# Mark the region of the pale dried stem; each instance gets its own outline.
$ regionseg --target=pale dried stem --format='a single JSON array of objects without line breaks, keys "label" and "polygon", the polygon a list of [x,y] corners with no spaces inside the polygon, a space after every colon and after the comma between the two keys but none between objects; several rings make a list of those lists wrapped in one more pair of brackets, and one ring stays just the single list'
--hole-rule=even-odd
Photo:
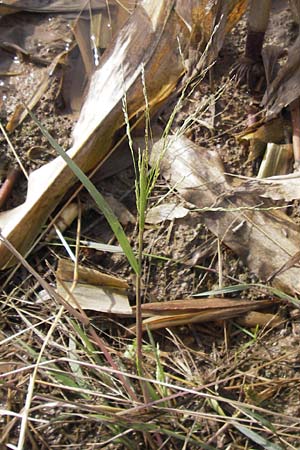
[{"label": "pale dried stem", "polygon": [[292,137],[293,145],[294,158],[295,162],[294,166],[296,170],[299,168],[300,164],[300,105],[299,98],[295,100],[290,104],[291,117],[292,121],[293,135]]}]

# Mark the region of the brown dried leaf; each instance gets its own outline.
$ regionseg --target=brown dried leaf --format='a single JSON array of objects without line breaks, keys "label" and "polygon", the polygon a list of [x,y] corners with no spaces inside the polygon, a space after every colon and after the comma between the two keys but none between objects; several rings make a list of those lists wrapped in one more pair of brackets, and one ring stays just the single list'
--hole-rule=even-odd
[{"label": "brown dried leaf", "polygon": [[249,127],[241,133],[237,134],[236,138],[241,141],[246,140],[244,141],[256,140],[262,142],[266,144],[270,142],[278,144],[282,144],[285,140],[285,131],[291,128],[289,122],[284,120],[281,116],[265,122],[264,120],[257,122],[250,127]]},{"label": "brown dried leaf", "polygon": [[221,313],[224,311],[236,311],[243,308],[245,310],[265,307],[274,304],[274,300],[267,300],[253,301],[236,299],[212,297],[210,298],[187,298],[180,300],[176,300],[164,302],[155,302],[144,304],[141,306],[143,315],[167,315],[174,314],[172,315],[182,314],[203,313],[205,314],[217,311],[217,312]]},{"label": "brown dried leaf", "polygon": [[288,58],[286,63],[282,66],[273,82],[269,86],[264,96],[263,103],[266,107],[267,111],[267,117],[270,118],[278,115],[283,108],[289,105],[300,96],[300,33],[298,38],[288,51]]},{"label": "brown dried leaf", "polygon": [[79,12],[85,10],[89,10],[90,7],[93,10],[105,9],[109,6],[111,7],[115,5],[115,2],[112,0],[97,0],[97,2],[92,1],[91,4],[85,0],[53,0],[43,5],[39,0],[5,0],[5,2],[1,2],[0,7],[0,15],[5,15],[23,11],[42,13],[66,13]]},{"label": "brown dried leaf", "polygon": [[[298,252],[300,239],[300,227],[280,210],[264,210],[261,199],[247,189],[234,190],[224,177],[224,170],[220,158],[216,152],[201,148],[184,137],[174,137],[170,139],[161,161],[161,173],[180,193],[187,201],[202,209],[201,218],[209,229],[226,245],[238,254],[251,271],[261,280],[266,280],[292,256]],[[292,267],[287,270],[275,276],[272,282],[278,287],[291,293],[300,292],[300,268]],[[164,142],[160,141],[153,146],[152,161],[161,156]]]},{"label": "brown dried leaf", "polygon": [[[252,301],[236,300],[224,298],[207,298],[205,299],[187,299],[164,302],[151,303],[142,305],[142,309],[143,315],[149,315],[151,316],[143,321],[143,330],[149,329],[151,330],[193,323],[200,323],[223,320],[241,316],[247,312],[268,307],[275,305],[273,300]],[[135,327],[131,327],[130,331],[135,332]]]},{"label": "brown dried leaf", "polygon": [[[127,295],[123,291],[119,291],[115,289],[79,283],[79,281],[72,290],[72,282],[67,282],[61,283],[57,279],[57,291],[72,307],[77,308],[80,306],[80,308],[101,312],[120,315],[125,315],[127,316],[132,314],[132,310],[129,304]],[[72,291],[72,295],[68,295],[70,291]]]},{"label": "brown dried leaf", "polygon": [[[106,53],[99,68],[93,75],[89,91],[74,133],[74,146],[67,152],[85,173],[101,164],[110,152],[116,133],[124,124],[124,117],[122,109],[122,100],[126,91],[128,115],[132,118],[144,112],[145,104],[141,74],[144,66],[148,101],[153,114],[176,88],[178,80],[184,71],[181,52],[186,53],[190,44],[190,31],[174,10],[174,0],[142,0],[115,40],[112,46]],[[23,254],[27,251],[40,229],[65,193],[75,181],[75,177],[60,157],[30,175],[26,201],[17,208],[0,214],[0,227],[4,236]],[[1,242],[0,247],[1,268],[7,267],[15,262],[7,248]],[[197,27],[205,27],[204,18],[198,15],[197,8],[193,11],[192,18],[199,17],[200,21]],[[217,57],[216,48],[206,50],[211,60]],[[195,2],[193,6],[208,6],[209,1]],[[231,4],[238,5],[245,2],[236,1]],[[180,37],[180,52],[178,46],[178,37]],[[216,28],[215,39],[219,33]]]},{"label": "brown dried leaf", "polygon": [[133,214],[127,209],[125,205],[124,205],[112,195],[104,195],[104,197],[106,201],[109,205],[121,224],[126,227],[128,224],[135,224],[136,220]]},{"label": "brown dried leaf", "polygon": [[166,220],[170,221],[176,219],[185,217],[189,213],[188,209],[174,203],[165,203],[154,207],[148,210],[146,217],[146,223],[151,224],[156,224],[164,222]]},{"label": "brown dried leaf", "polygon": [[274,327],[280,325],[283,321],[281,317],[276,314],[264,313],[256,311],[251,311],[242,316],[237,319],[237,322],[241,325],[247,327],[255,327],[258,325],[261,327]]},{"label": "brown dried leaf", "polygon": [[[94,269],[87,268],[79,265],[78,272],[78,281],[82,283],[91,284],[95,286],[114,287],[120,289],[127,290],[128,286],[127,282],[117,277],[106,274]],[[72,282],[74,278],[74,263],[69,260],[65,259],[60,259],[58,265],[56,273],[60,280],[70,282]]]},{"label": "brown dried leaf", "polygon": [[[126,90],[129,114],[133,115],[144,110],[144,98],[141,77],[142,66],[145,65],[147,90],[150,105],[157,107],[175,88],[178,79],[183,70],[176,40],[179,34],[188,45],[188,32],[183,23],[179,23],[176,15],[172,10],[173,0],[164,0],[156,7],[153,2],[146,2],[145,7],[139,6],[118,36],[116,41],[103,60],[101,66],[94,74],[89,92],[74,133],[74,144],[68,153],[85,173],[105,159],[111,148],[116,131],[123,125],[124,119],[122,108],[122,99]],[[59,156],[53,161],[32,173],[29,178],[27,197],[25,203],[14,209],[0,214],[0,226],[5,237],[23,253],[28,249],[36,235],[68,188],[74,183],[75,177]],[[4,245],[0,243],[0,255],[1,267],[15,263]]]},{"label": "brown dried leaf", "polygon": [[280,200],[284,200],[288,202],[296,199],[300,199],[300,173],[295,173],[282,176],[276,176],[268,178],[262,179],[253,179],[249,180],[241,185],[238,190],[240,192],[247,192],[262,198],[269,198],[275,201]]},{"label": "brown dried leaf", "polygon": [[205,0],[177,0],[175,9],[177,13],[189,28],[192,30],[199,32],[198,26],[200,24],[203,37],[203,45],[210,39],[213,28],[221,13],[226,16],[226,32],[230,31],[244,13],[247,7],[248,0],[221,0],[212,2]]},{"label": "brown dried leaf", "polygon": [[103,273],[99,271],[81,266],[78,267],[78,278],[73,285],[74,275],[74,263],[68,260],[59,260],[58,268],[56,272],[57,282],[57,288],[58,292],[72,307],[85,309],[121,315],[131,315],[132,311],[127,297],[126,290],[128,286],[126,281]]}]

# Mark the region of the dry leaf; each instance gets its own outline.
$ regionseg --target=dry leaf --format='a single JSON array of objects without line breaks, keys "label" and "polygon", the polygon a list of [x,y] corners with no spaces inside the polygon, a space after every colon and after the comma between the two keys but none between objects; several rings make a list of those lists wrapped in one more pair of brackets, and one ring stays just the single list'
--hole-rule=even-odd
[{"label": "dry leaf", "polygon": [[[282,66],[277,75],[266,91],[263,101],[263,105],[266,106],[267,112],[266,114],[268,118],[277,116],[283,108],[289,105],[300,96],[300,33],[295,42],[289,49],[287,62]],[[300,13],[300,4],[298,1],[298,8]]]},{"label": "dry leaf", "polygon": [[[128,289],[128,283],[124,280],[117,277],[105,274],[97,270],[79,266],[78,273],[78,281],[83,282],[81,283],[91,284],[95,286],[114,287],[121,290],[125,290]],[[74,277],[74,263],[69,260],[65,259],[60,259],[58,265],[56,273],[60,280],[65,281],[73,281]]]},{"label": "dry leaf", "polygon": [[[122,101],[126,91],[127,108],[130,119],[144,112],[145,104],[141,74],[144,67],[148,101],[153,114],[176,88],[178,80],[185,70],[182,59],[182,52],[187,53],[191,37],[190,31],[174,9],[174,0],[142,0],[116,38],[111,48],[107,50],[99,68],[93,75],[89,91],[74,132],[74,145],[67,153],[85,173],[103,162],[111,150],[116,133],[124,125],[124,115],[122,109]],[[32,173],[29,178],[27,197],[25,203],[14,209],[0,214],[0,226],[3,236],[9,240],[14,247],[24,254],[28,249],[51,213],[66,192],[75,181],[75,176],[59,156],[52,162]],[[203,23],[206,16],[199,15],[199,11],[204,11],[210,2],[193,2],[192,20],[198,20],[193,24],[198,30],[207,25]],[[1,269],[13,264],[15,260],[4,245],[0,242],[0,253]],[[235,20],[240,15],[236,13],[244,2],[237,0],[229,3],[233,8],[229,16]],[[218,46],[210,46],[206,52],[209,62],[217,57]],[[222,27],[215,27],[214,38],[219,43],[224,35]],[[208,29],[214,29],[211,22]],[[221,37],[217,39],[219,32]],[[180,49],[178,43],[180,39]]]},{"label": "dry leaf", "polygon": [[86,309],[122,315],[131,315],[132,311],[127,297],[126,290],[128,286],[126,281],[100,272],[100,271],[79,266],[78,271],[78,278],[74,288],[73,286],[74,272],[74,265],[70,260],[59,259],[58,268],[56,272],[58,293],[72,306],[76,308],[79,305],[82,309]]},{"label": "dry leaf", "polygon": [[292,173],[291,174],[274,176],[272,177],[260,179],[250,179],[243,183],[236,191],[241,193],[246,192],[258,197],[263,198],[269,198],[275,201],[282,200],[289,202],[296,199],[300,199],[300,172]]},{"label": "dry leaf", "polygon": [[[124,119],[122,108],[122,98],[127,90],[127,105],[130,116],[144,110],[144,97],[141,76],[142,66],[145,65],[147,92],[150,104],[158,106],[175,88],[177,81],[183,70],[177,43],[178,34],[188,46],[188,31],[183,23],[178,21],[176,14],[172,10],[173,1],[165,0],[155,6],[153,2],[143,2],[144,6],[137,7],[134,13],[119,34],[114,44],[103,59],[101,66],[94,74],[88,95],[74,133],[74,146],[67,152],[85,173],[105,159],[111,148],[116,131],[123,125]],[[14,209],[0,214],[0,226],[3,234],[21,253],[25,253],[43,225],[61,198],[74,182],[75,176],[59,156],[53,161],[32,173],[29,178],[27,197],[25,203]],[[0,247],[0,263],[3,268],[16,262],[1,242]]]},{"label": "dry leaf", "polygon": [[[67,66],[64,71],[62,90],[62,94],[65,103],[71,110],[74,116],[78,119],[80,110],[84,100],[87,86],[90,81],[92,75],[99,65],[101,56],[100,55],[110,44],[113,38],[119,31],[132,12],[135,6],[135,0],[123,0],[119,5],[117,2],[110,6],[106,4],[106,7],[93,12],[88,21],[86,15],[81,16],[75,20],[72,29],[78,47],[69,55]],[[80,53],[78,52],[79,47]]]},{"label": "dry leaf", "polygon": [[84,10],[89,10],[90,8],[93,10],[106,9],[109,4],[110,8],[116,4],[113,0],[97,0],[97,2],[92,1],[91,3],[87,3],[86,0],[51,0],[51,2],[48,1],[44,3],[39,0],[6,0],[0,3],[0,15],[5,15],[23,11],[42,13],[70,13],[75,12],[77,13]]},{"label": "dry leaf", "polygon": [[291,130],[291,126],[289,121],[285,120],[280,116],[266,122],[264,119],[257,122],[252,125],[242,132],[236,135],[236,138],[241,141],[245,140],[246,141],[256,140],[263,143],[267,144],[270,142],[278,144],[281,144],[285,142],[285,132]]},{"label": "dry leaf", "polygon": [[[214,234],[226,245],[236,252],[253,273],[261,280],[266,280],[299,250],[300,234],[300,228],[294,221],[281,211],[277,210],[265,210],[260,197],[246,189],[234,189],[225,178],[222,163],[217,152],[201,148],[184,137],[174,137],[169,139],[169,143],[163,154],[161,165],[161,172],[168,182],[178,190],[185,200],[202,209],[201,218],[210,231]],[[275,276],[272,283],[286,292],[300,293],[300,269],[295,266]],[[152,162],[161,156],[165,144],[162,140],[154,145],[152,152]]]},{"label": "dry leaf", "polygon": [[120,222],[123,226],[127,226],[129,224],[135,224],[136,220],[132,213],[118,200],[112,195],[104,195],[105,199]]},{"label": "dry leaf", "polygon": [[[142,305],[142,310],[143,316],[151,316],[143,321],[143,330],[149,329],[152,330],[162,328],[188,324],[193,323],[201,323],[228,319],[240,316],[246,312],[264,308],[274,305],[275,301],[271,300],[251,301],[229,299],[227,298],[202,298],[198,299],[188,299],[151,303]],[[133,333],[135,330],[135,326],[130,329]]]},{"label": "dry leaf", "polygon": [[256,327],[257,325],[261,327],[270,327],[272,328],[279,325],[283,322],[282,318],[277,315],[278,314],[263,313],[255,311],[251,311],[242,316],[237,319],[237,322],[241,325],[247,327]]},{"label": "dry leaf", "polygon": [[148,210],[146,217],[146,223],[151,224],[158,224],[166,220],[172,220],[185,217],[189,213],[188,209],[174,203],[170,203],[166,204],[162,204],[154,207]]},{"label": "dry leaf", "polygon": [[273,305],[275,301],[271,300],[267,300],[253,301],[236,299],[226,298],[211,297],[209,298],[187,298],[180,300],[176,300],[164,302],[155,302],[144,304],[142,306],[142,311],[143,315],[168,315],[172,314],[174,315],[199,313],[208,314],[216,312],[221,314],[224,311],[236,311],[241,309],[248,310],[248,309],[252,310],[256,308],[260,308]]},{"label": "dry leaf", "polygon": [[[72,282],[67,282],[61,283],[57,279],[57,291],[69,304],[75,308],[79,305],[82,309],[86,309],[101,312],[122,315],[132,315],[132,310],[129,304],[127,295],[114,289],[108,288],[101,288],[103,287],[89,285],[78,282],[73,290],[72,289]],[[71,290],[72,296],[68,295]]]}]

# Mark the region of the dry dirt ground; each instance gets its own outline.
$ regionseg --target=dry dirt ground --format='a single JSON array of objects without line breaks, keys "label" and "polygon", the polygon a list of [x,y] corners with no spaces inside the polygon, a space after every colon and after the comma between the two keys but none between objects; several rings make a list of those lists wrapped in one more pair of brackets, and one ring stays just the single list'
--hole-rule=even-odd
[{"label": "dry dirt ground", "polygon": [[[233,321],[229,323],[212,323],[177,327],[170,331],[162,330],[153,334],[154,339],[159,345],[164,363],[174,378],[184,379],[188,388],[209,384],[213,393],[234,401],[240,401],[256,407],[258,412],[274,424],[274,432],[266,431],[265,436],[275,445],[266,448],[300,448],[300,376],[300,326],[295,311],[283,306],[279,312],[282,318],[281,324],[274,328],[262,328],[246,330]],[[194,294],[219,288],[222,270],[222,287],[242,283],[252,283],[258,281],[229,249],[222,245],[219,250],[217,240],[201,222],[201,212],[190,212],[186,217],[156,225],[148,225],[145,234],[145,252],[153,256],[144,260],[143,301],[165,301],[189,297]],[[209,107],[199,115],[187,131],[187,135],[202,146],[217,149],[224,163],[226,172],[250,176],[257,174],[257,161],[249,162],[247,150],[234,137],[245,125],[250,97],[246,87],[237,85],[231,73],[232,67],[243,52],[246,30],[244,18],[227,38],[212,75],[212,83],[207,78],[203,80],[175,119],[174,128],[182,125],[205,98]],[[19,413],[24,405],[27,391],[28,376],[25,372],[20,375],[13,372],[17,368],[34,362],[48,327],[46,322],[40,334],[30,331],[30,325],[51,316],[56,309],[55,303],[36,301],[35,291],[39,289],[34,278],[23,267],[14,272],[0,273],[2,314],[1,349],[1,385],[0,392],[1,408]],[[123,444],[116,443],[97,445],[100,441],[105,442],[109,434],[99,418],[86,420],[80,406],[78,417],[72,414],[71,404],[83,401],[74,393],[63,392],[57,387],[51,388],[48,377],[41,374],[40,383],[36,385],[32,406],[53,401],[52,405],[38,410],[34,418],[43,420],[30,426],[26,448],[125,448]],[[150,419],[177,432],[192,429],[197,421],[202,424],[197,429],[199,439],[218,449],[257,449],[265,447],[250,440],[229,424],[224,426],[214,419],[218,411],[211,405],[191,396],[174,402],[172,406],[212,416],[198,419],[187,413],[181,420],[179,430],[175,419],[170,425],[164,417],[156,418],[154,412]],[[41,15],[19,14],[0,19],[1,31],[7,35],[9,29],[31,23],[41,28],[40,43],[34,47],[39,57],[53,58],[72,38],[65,20]],[[58,92],[62,68],[55,73],[48,89],[35,110],[38,117],[64,148],[69,148],[74,117],[64,109]],[[21,62],[15,59],[15,70],[22,73],[15,77],[0,77],[0,88],[2,105],[1,120],[4,124],[20,98],[26,101],[30,92],[40,79],[40,68],[33,62]],[[31,120],[27,119],[9,136],[27,171],[33,170],[54,153],[51,147]],[[120,167],[113,176],[95,176],[94,181],[101,192],[113,195],[135,216],[134,173],[129,159],[126,168]],[[83,248],[80,254],[80,263],[126,278],[131,284],[130,298],[134,300],[134,279],[125,257]],[[124,338],[123,327],[133,322],[90,312],[89,317],[115,354],[121,355],[130,341]],[[43,241],[27,260],[51,285],[56,281],[49,267],[55,267],[58,255],[66,256],[65,251],[57,239],[52,238],[51,243]],[[295,37],[295,26],[286,2],[276,1],[267,40],[272,43],[278,41],[287,46]],[[95,208],[90,208],[82,217],[82,239],[117,244],[104,219]],[[10,448],[6,444],[16,445],[20,431],[19,421],[14,417],[3,415],[0,424],[3,433],[0,448]],[[149,208],[167,193],[167,200],[187,206],[177,193],[169,193],[169,185],[160,177],[150,199]],[[26,191],[24,179],[20,176],[7,208],[17,205],[23,201]],[[5,138],[0,136],[0,146],[2,170],[15,162]],[[254,288],[243,292],[231,296],[259,299],[267,297],[265,290]],[[202,448],[194,443],[186,447],[173,436],[163,449]],[[142,448],[142,434],[133,430],[130,436],[132,448]],[[124,228],[133,246],[137,242],[136,225],[129,224]],[[66,333],[67,327],[61,326],[55,334],[56,343],[62,344],[67,338]],[[61,357],[63,352],[59,346],[46,350],[46,358]],[[76,225],[72,225],[64,234],[71,242],[76,236]],[[47,47],[50,32],[63,37]],[[171,106],[162,113],[159,120],[162,125],[171,111]],[[124,368],[132,372],[132,361],[123,357]],[[221,403],[226,415],[233,414],[231,406]],[[83,204],[90,202],[83,191],[79,196]],[[8,338],[22,332],[20,339]],[[97,404],[96,396],[92,401]]]}]

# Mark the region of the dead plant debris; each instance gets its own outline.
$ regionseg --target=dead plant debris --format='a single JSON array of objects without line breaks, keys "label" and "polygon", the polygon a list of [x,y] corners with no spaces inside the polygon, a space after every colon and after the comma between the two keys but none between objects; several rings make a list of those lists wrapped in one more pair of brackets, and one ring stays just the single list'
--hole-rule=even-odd
[{"label": "dead plant debris", "polygon": [[[295,449],[300,447],[300,406],[299,221],[299,172],[293,173],[292,145],[297,137],[296,123],[298,90],[298,0],[289,3],[273,0],[264,49],[267,88],[262,105],[263,92],[252,92],[237,80],[234,68],[242,62],[247,36],[247,0],[215,1],[192,0],[134,1],[7,1],[0,3],[0,95],[2,127],[8,128],[0,137],[0,281],[1,285],[0,374],[0,447],[19,449],[193,449]],[[102,212],[72,172],[47,137],[46,130],[89,176],[103,199]],[[154,180],[144,214],[142,210],[144,180]],[[129,241],[120,243],[120,221]],[[125,256],[127,243],[132,250],[131,262]],[[118,233],[113,233],[105,218],[113,222]],[[141,330],[137,310],[141,300]],[[158,160],[160,173],[154,171]],[[138,196],[135,191],[139,174]]]}]

